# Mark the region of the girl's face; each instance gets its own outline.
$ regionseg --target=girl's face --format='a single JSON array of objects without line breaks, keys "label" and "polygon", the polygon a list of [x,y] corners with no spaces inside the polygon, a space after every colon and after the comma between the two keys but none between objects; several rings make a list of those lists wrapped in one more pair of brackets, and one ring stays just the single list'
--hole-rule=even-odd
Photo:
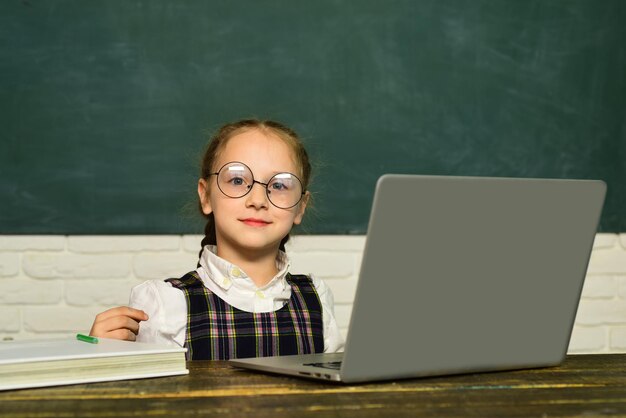
[{"label": "girl's face", "polygon": [[[306,207],[308,192],[296,206],[289,209],[282,209],[275,206],[268,200],[265,187],[255,182],[249,193],[240,198],[231,198],[223,194],[217,186],[217,176],[213,175],[208,179],[200,179],[198,189],[203,212],[207,215],[213,212],[215,221],[218,255],[228,258],[229,254],[239,255],[244,254],[253,255],[257,252],[277,251],[281,241],[289,232],[294,224],[300,224]],[[265,183],[277,173],[286,172],[300,176],[300,170],[294,160],[293,153],[289,146],[274,134],[256,129],[250,129],[229,139],[219,154],[213,167],[216,172],[225,164],[235,161],[243,163],[251,169],[255,180]]]}]

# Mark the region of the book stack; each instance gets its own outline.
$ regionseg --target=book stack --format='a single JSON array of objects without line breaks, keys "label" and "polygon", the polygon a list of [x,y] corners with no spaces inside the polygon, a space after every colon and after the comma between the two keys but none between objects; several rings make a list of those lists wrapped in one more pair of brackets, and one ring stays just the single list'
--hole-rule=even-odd
[{"label": "book stack", "polygon": [[58,339],[0,342],[0,390],[41,387],[96,382],[157,377],[188,374],[185,357],[186,348],[99,338],[87,338],[81,339]]}]

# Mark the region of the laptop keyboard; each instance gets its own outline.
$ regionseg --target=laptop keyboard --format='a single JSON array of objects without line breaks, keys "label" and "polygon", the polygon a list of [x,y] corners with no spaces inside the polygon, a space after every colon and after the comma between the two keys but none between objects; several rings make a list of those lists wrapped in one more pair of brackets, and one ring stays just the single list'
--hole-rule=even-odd
[{"label": "laptop keyboard", "polygon": [[308,363],[302,364],[305,366],[309,366],[325,368],[327,369],[340,370],[342,362],[340,361],[334,361],[330,362],[324,362],[312,363]]}]

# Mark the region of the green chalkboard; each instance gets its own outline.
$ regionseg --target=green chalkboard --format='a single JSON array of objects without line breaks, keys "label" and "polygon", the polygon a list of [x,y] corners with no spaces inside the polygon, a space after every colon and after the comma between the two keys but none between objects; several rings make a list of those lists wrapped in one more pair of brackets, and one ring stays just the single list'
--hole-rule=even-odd
[{"label": "green chalkboard", "polygon": [[318,169],[312,186],[316,205],[301,233],[365,233],[375,180],[384,172],[400,173],[605,179],[609,187],[600,229],[626,232],[626,0],[561,0],[539,1],[496,0],[300,1],[42,0],[0,1],[0,234],[116,234],[201,233],[202,226],[195,204],[196,171],[208,133],[228,121],[251,116],[280,120],[303,135]]}]

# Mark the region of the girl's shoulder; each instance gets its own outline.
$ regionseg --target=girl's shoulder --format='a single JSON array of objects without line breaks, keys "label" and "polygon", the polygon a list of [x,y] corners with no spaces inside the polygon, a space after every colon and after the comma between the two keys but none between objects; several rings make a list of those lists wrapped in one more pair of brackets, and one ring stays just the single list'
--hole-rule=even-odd
[{"label": "girl's shoulder", "polygon": [[313,280],[312,275],[300,274],[288,273],[286,277],[290,280],[293,281],[307,281],[312,282]]},{"label": "girl's shoulder", "polygon": [[174,311],[177,316],[179,312],[186,312],[186,303],[184,294],[162,279],[156,279],[152,280],[147,280],[133,287],[130,295],[129,306],[144,310],[148,314],[150,318],[158,318],[162,321]]},{"label": "girl's shoulder", "polygon": [[169,279],[153,279],[147,280],[133,287],[131,291],[131,295],[139,296],[140,295],[144,295],[148,296],[155,295],[161,296],[168,295],[175,293],[179,293],[179,290],[175,288],[169,280],[172,280],[168,278]]},{"label": "girl's shoulder", "polygon": [[318,286],[323,285],[323,281],[322,280],[315,277],[311,274],[300,274],[288,273],[287,277],[288,281],[291,281],[297,283],[303,282],[312,284],[313,286],[317,288]]},{"label": "girl's shoulder", "polygon": [[178,278],[172,278],[164,279],[164,282],[171,286],[179,289],[192,287],[203,286],[202,280],[197,270],[189,272]]},{"label": "girl's shoulder", "polygon": [[323,279],[318,278],[311,274],[305,275],[307,274],[293,274],[289,274],[291,280],[298,281],[304,281],[310,283],[315,289],[318,294],[321,298],[329,294],[332,299],[332,293],[330,289]]}]

